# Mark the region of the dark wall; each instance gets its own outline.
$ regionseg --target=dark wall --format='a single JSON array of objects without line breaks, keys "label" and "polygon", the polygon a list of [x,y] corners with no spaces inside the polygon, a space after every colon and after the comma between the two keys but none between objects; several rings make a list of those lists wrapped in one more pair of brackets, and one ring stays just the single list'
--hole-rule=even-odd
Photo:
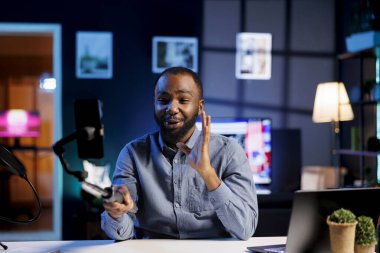
[{"label": "dark wall", "polygon": [[[107,1],[67,1],[9,1],[2,3],[1,22],[59,23],[62,27],[62,94],[63,136],[67,135],[74,130],[74,117],[73,104],[75,99],[88,98],[99,98],[103,103],[103,122],[105,126],[105,157],[102,162],[109,162],[113,168],[119,151],[127,142],[143,134],[156,128],[153,118],[153,83],[156,77],[151,71],[151,41],[153,35],[182,36],[190,36],[201,37],[202,12],[202,1],[177,1],[173,0],[157,1],[119,1],[115,0]],[[113,79],[76,79],[75,74],[75,37],[77,31],[105,31],[113,33]],[[83,211],[83,205],[80,196],[80,186],[74,179],[64,174],[63,191],[63,239],[83,239],[83,228],[76,222],[80,217],[79,213]],[[70,164],[72,169],[81,169],[82,165],[76,156],[76,147],[73,143],[67,146],[66,157]]]},{"label": "dark wall", "polygon": [[[202,73],[207,112],[214,116],[246,118],[263,117],[271,118],[275,128],[285,129],[289,128],[301,130],[302,165],[311,165],[328,166],[331,161],[331,151],[329,135],[329,124],[317,124],[312,121],[312,113],[315,94],[318,83],[336,80],[335,70],[336,60],[336,38],[335,15],[336,9],[334,0],[273,0],[269,1],[257,0],[234,1],[218,0],[205,0],[204,11],[202,61]],[[271,72],[271,78],[267,80],[244,80],[235,78],[236,33],[237,32],[272,33]]]}]

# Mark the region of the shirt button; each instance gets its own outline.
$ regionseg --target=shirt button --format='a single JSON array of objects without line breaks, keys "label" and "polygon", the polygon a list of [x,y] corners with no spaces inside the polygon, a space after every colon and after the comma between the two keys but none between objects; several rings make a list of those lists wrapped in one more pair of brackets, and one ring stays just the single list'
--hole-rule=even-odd
[{"label": "shirt button", "polygon": [[176,209],[177,208],[181,207],[180,206],[180,205],[177,201],[175,204]]},{"label": "shirt button", "polygon": [[178,160],[176,159],[173,160],[174,163],[178,163]]},{"label": "shirt button", "polygon": [[174,184],[177,184],[177,181],[174,181]]}]

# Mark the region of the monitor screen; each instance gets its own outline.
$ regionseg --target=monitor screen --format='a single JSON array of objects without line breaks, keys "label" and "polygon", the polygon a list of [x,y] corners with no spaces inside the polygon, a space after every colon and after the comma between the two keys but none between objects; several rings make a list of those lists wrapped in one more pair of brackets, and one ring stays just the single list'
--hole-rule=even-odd
[{"label": "monitor screen", "polygon": [[38,137],[40,133],[40,118],[38,112],[19,109],[12,109],[8,110],[0,111],[0,137]]},{"label": "monitor screen", "polygon": [[[272,148],[271,135],[271,120],[267,118],[236,119],[238,120],[212,118],[211,123],[211,132],[213,133],[220,134],[235,139],[241,146],[247,155],[254,180],[256,184],[267,184],[271,183],[271,152]],[[202,129],[201,122],[196,122],[198,129]]]}]

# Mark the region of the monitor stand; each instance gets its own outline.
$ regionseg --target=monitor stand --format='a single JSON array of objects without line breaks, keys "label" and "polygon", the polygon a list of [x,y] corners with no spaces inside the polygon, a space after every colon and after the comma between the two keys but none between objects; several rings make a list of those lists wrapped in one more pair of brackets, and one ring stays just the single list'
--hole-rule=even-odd
[{"label": "monitor stand", "polygon": [[256,192],[258,195],[262,195],[271,194],[271,191],[268,186],[263,185],[259,184],[256,184]]},{"label": "monitor stand", "polygon": [[35,150],[38,148],[34,145],[24,146],[21,145],[20,138],[18,137],[14,137],[14,142],[13,144],[10,148],[13,150]]},{"label": "monitor stand", "polygon": [[16,137],[14,139],[13,147],[11,147],[16,149],[18,148],[21,148],[20,138]]}]

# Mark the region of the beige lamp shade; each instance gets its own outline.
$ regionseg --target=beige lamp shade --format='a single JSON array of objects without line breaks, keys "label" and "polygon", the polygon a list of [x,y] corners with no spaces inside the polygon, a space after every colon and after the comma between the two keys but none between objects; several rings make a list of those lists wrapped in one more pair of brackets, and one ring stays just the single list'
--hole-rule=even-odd
[{"label": "beige lamp shade", "polygon": [[341,82],[327,82],[318,84],[314,103],[313,114],[313,121],[317,123],[337,121],[348,121],[353,119],[354,117],[352,109],[347,92],[343,83]]}]

